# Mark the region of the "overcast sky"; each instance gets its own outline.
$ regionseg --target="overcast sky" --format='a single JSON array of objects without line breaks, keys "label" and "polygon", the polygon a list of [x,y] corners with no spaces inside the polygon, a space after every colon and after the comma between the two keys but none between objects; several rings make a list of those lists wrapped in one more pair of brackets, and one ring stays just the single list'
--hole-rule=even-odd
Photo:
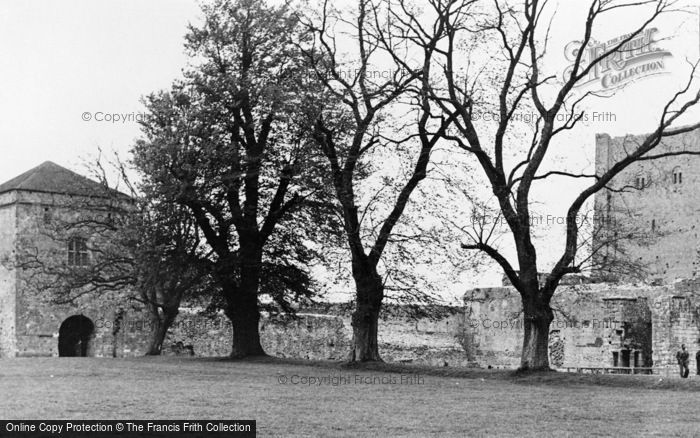
[{"label": "overcast sky", "polygon": [[[186,61],[182,45],[187,23],[200,19],[199,9],[195,1],[181,0],[60,0],[0,0],[0,141],[3,153],[0,163],[0,182],[46,160],[75,168],[81,157],[94,152],[96,145],[125,152],[138,134],[138,125],[133,121],[112,123],[94,119],[106,117],[97,113],[136,115],[143,109],[138,100],[144,94],[166,87],[178,76]],[[678,81],[663,78],[630,87],[630,92],[612,102],[605,102],[605,110],[618,110],[616,123],[593,123],[582,136],[603,130],[618,133],[643,131],[641,118],[648,116],[654,96],[662,97],[661,89],[676,85]],[[554,48],[578,37],[580,32],[580,12],[572,5],[585,3],[565,0],[554,29]],[[599,40],[615,36],[635,22],[635,16],[626,13],[598,31]],[[699,43],[696,24],[687,27],[693,32],[675,40],[675,45],[696,57]],[[679,30],[677,24],[688,19],[677,15],[661,27],[666,36]],[[89,113],[90,121],[82,120],[85,113]],[[685,56],[675,56],[675,61],[682,61]]]},{"label": "overcast sky", "polygon": [[[95,153],[98,145],[107,150],[114,149],[125,155],[139,133],[138,124],[133,120],[113,123],[107,120],[113,113],[135,118],[143,109],[138,99],[145,94],[166,87],[179,75],[187,60],[183,52],[183,39],[188,22],[198,22],[200,15],[197,2],[184,0],[60,0],[0,0],[0,142],[2,153],[0,160],[0,181],[4,181],[46,160],[51,160],[78,171],[83,158]],[[668,61],[670,73],[643,80],[628,87],[613,98],[593,103],[589,110],[614,113],[614,121],[591,122],[577,130],[568,141],[560,145],[559,154],[581,163],[592,163],[595,132],[608,132],[614,135],[644,132],[656,118],[658,105],[679,87],[687,72],[686,60],[697,60],[700,43],[698,17],[690,14],[676,14],[659,21],[660,35],[669,39],[662,44],[674,54]],[[582,28],[582,0],[560,0],[560,15],[554,24],[550,49],[554,53],[553,70],[566,68],[563,50],[567,42],[580,38]],[[620,35],[639,22],[640,15],[626,11],[601,24],[596,31],[596,38],[603,41]],[[566,207],[560,196],[564,189],[558,185],[541,188],[554,214]],[[697,0],[684,0],[687,5],[697,5]]]},{"label": "overcast sky", "polygon": [[[3,155],[0,159],[0,180],[4,181],[46,160],[80,170],[81,157],[94,152],[97,145],[125,151],[138,135],[138,126],[135,122],[115,123],[95,121],[98,112],[128,114],[141,112],[140,96],[169,85],[178,76],[186,61],[182,46],[187,23],[197,19],[200,10],[194,1],[180,0],[104,0],[96,1],[78,0],[44,1],[30,0],[0,0],[0,143]],[[91,121],[83,121],[83,113],[91,113]]]}]

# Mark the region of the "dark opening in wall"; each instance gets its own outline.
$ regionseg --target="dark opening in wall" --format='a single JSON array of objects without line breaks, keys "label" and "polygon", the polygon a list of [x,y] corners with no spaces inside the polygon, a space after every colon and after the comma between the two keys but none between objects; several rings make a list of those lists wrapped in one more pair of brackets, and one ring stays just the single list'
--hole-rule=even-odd
[{"label": "dark opening in wall", "polygon": [[59,357],[87,357],[91,352],[91,343],[95,327],[92,321],[88,318],[82,315],[75,315],[66,319],[61,325],[59,329]]},{"label": "dark opening in wall", "polygon": [[622,350],[621,353],[621,362],[620,366],[623,367],[629,367],[630,365],[630,350]]}]

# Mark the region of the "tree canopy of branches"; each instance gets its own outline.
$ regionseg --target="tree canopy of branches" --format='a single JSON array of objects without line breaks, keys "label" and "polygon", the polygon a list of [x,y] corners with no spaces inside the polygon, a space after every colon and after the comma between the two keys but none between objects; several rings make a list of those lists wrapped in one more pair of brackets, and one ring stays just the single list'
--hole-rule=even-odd
[{"label": "tree canopy of branches", "polygon": [[[393,9],[388,1],[359,0],[352,15],[334,10],[327,1],[323,2],[319,16],[308,16],[303,21],[309,34],[313,36],[313,47],[305,51],[313,72],[324,86],[328,97],[316,120],[314,137],[325,157],[337,201],[340,205],[346,241],[350,254],[355,291],[355,309],[352,316],[353,344],[350,361],[381,361],[377,340],[379,315],[385,295],[386,275],[379,266],[390,242],[399,238],[394,233],[419,183],[426,178],[432,152],[441,136],[446,133],[452,119],[436,116],[429,100],[428,89],[432,61],[440,41],[448,36],[441,16],[423,27],[415,16],[406,9]],[[413,163],[400,184],[395,184],[393,198],[386,200],[387,211],[374,211],[368,207],[363,210],[358,192],[368,185],[363,177],[368,166],[382,167],[381,149],[413,154]],[[349,55],[344,54],[336,42],[341,28],[346,28],[352,40],[353,48]],[[384,215],[375,226],[368,227],[363,223],[369,215]],[[393,117],[403,112],[407,118]]]},{"label": "tree canopy of branches", "polygon": [[306,121],[308,106],[306,101],[316,85],[305,73],[299,44],[303,44],[299,23],[289,5],[273,6],[256,0],[217,0],[203,7],[205,21],[201,27],[190,27],[185,43],[193,64],[170,91],[152,94],[144,100],[151,116],[143,124],[144,139],[134,145],[134,160],[148,189],[160,202],[177,204],[186,208],[195,222],[211,252],[209,257],[224,309],[233,324],[232,357],[264,355],[259,336],[260,303],[289,311],[293,302],[312,296],[313,290],[307,266],[317,254],[313,242],[320,242],[336,230],[325,172],[317,164],[321,157],[311,147]]},{"label": "tree canopy of branches", "polygon": [[[623,155],[616,157],[609,167],[593,174],[576,173],[565,169],[549,167],[554,143],[565,133],[575,128],[585,116],[581,106],[596,93],[582,93],[577,86],[585,81],[590,72],[621,53],[631,50],[630,43],[663,14],[673,10],[674,2],[666,0],[627,1],[607,0],[587,0],[579,44],[572,64],[563,77],[546,73],[545,65],[551,21],[558,18],[551,2],[536,0],[486,2],[478,15],[466,16],[455,9],[465,0],[429,1],[429,12],[442,18],[449,41],[437,58],[442,68],[431,83],[430,97],[446,118],[455,119],[452,128],[442,137],[473,156],[491,189],[498,214],[505,222],[514,244],[518,261],[509,260],[493,242],[489,233],[479,233],[464,248],[481,251],[498,263],[521,296],[524,316],[524,335],[521,363],[522,369],[544,369],[549,367],[548,350],[549,327],[553,317],[551,299],[565,275],[580,272],[586,258],[580,255],[580,213],[587,200],[600,191],[614,190],[612,183],[615,177],[635,162],[662,158],[669,155],[656,149],[667,138],[697,129],[700,124],[678,127],[680,118],[698,103],[700,96],[694,89],[695,65],[686,84],[678,90],[658,112],[658,121],[649,134],[629,143]],[[585,188],[575,195],[566,213],[566,235],[564,249],[549,273],[538,278],[538,252],[533,240],[532,213],[532,187],[556,178],[576,178],[587,182]],[[598,52],[590,60],[585,56],[593,38],[596,23],[610,14],[632,8],[647,15],[614,44]],[[465,63],[478,63],[460,51],[461,47],[486,36],[490,42],[488,61],[498,65],[482,76],[469,71]],[[528,139],[517,133],[516,113],[534,108],[536,116]],[[473,115],[481,113],[497,114],[494,132],[487,134]],[[509,155],[517,157],[510,166]],[[693,153],[681,151],[674,154]]]}]

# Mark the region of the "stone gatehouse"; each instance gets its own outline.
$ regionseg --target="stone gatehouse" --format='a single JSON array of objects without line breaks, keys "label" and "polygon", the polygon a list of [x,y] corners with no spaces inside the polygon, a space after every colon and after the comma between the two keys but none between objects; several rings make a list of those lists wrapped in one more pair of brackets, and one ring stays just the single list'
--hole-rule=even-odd
[{"label": "stone gatehouse", "polygon": [[[145,351],[141,337],[128,335],[121,330],[120,323],[128,312],[139,312],[127,304],[125,297],[129,292],[123,289],[107,290],[97,295],[87,294],[67,303],[57,304],[46,287],[46,270],[62,266],[80,267],[91,263],[92,251],[100,246],[100,237],[77,227],[66,229],[65,224],[74,223],[103,214],[110,214],[104,207],[115,199],[113,192],[107,193],[104,186],[51,162],[46,162],[0,185],[0,357],[33,356],[120,356],[124,354],[140,354]],[[125,195],[119,194],[119,202],[131,202]]]}]

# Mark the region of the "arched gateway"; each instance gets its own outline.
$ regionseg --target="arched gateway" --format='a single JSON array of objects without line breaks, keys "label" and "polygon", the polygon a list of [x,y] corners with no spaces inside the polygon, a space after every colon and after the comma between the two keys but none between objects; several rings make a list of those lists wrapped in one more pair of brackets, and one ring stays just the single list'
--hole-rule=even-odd
[{"label": "arched gateway", "polygon": [[88,318],[82,315],[75,315],[66,319],[61,325],[59,331],[59,357],[87,357],[91,351],[90,345],[95,327],[92,321]]}]

